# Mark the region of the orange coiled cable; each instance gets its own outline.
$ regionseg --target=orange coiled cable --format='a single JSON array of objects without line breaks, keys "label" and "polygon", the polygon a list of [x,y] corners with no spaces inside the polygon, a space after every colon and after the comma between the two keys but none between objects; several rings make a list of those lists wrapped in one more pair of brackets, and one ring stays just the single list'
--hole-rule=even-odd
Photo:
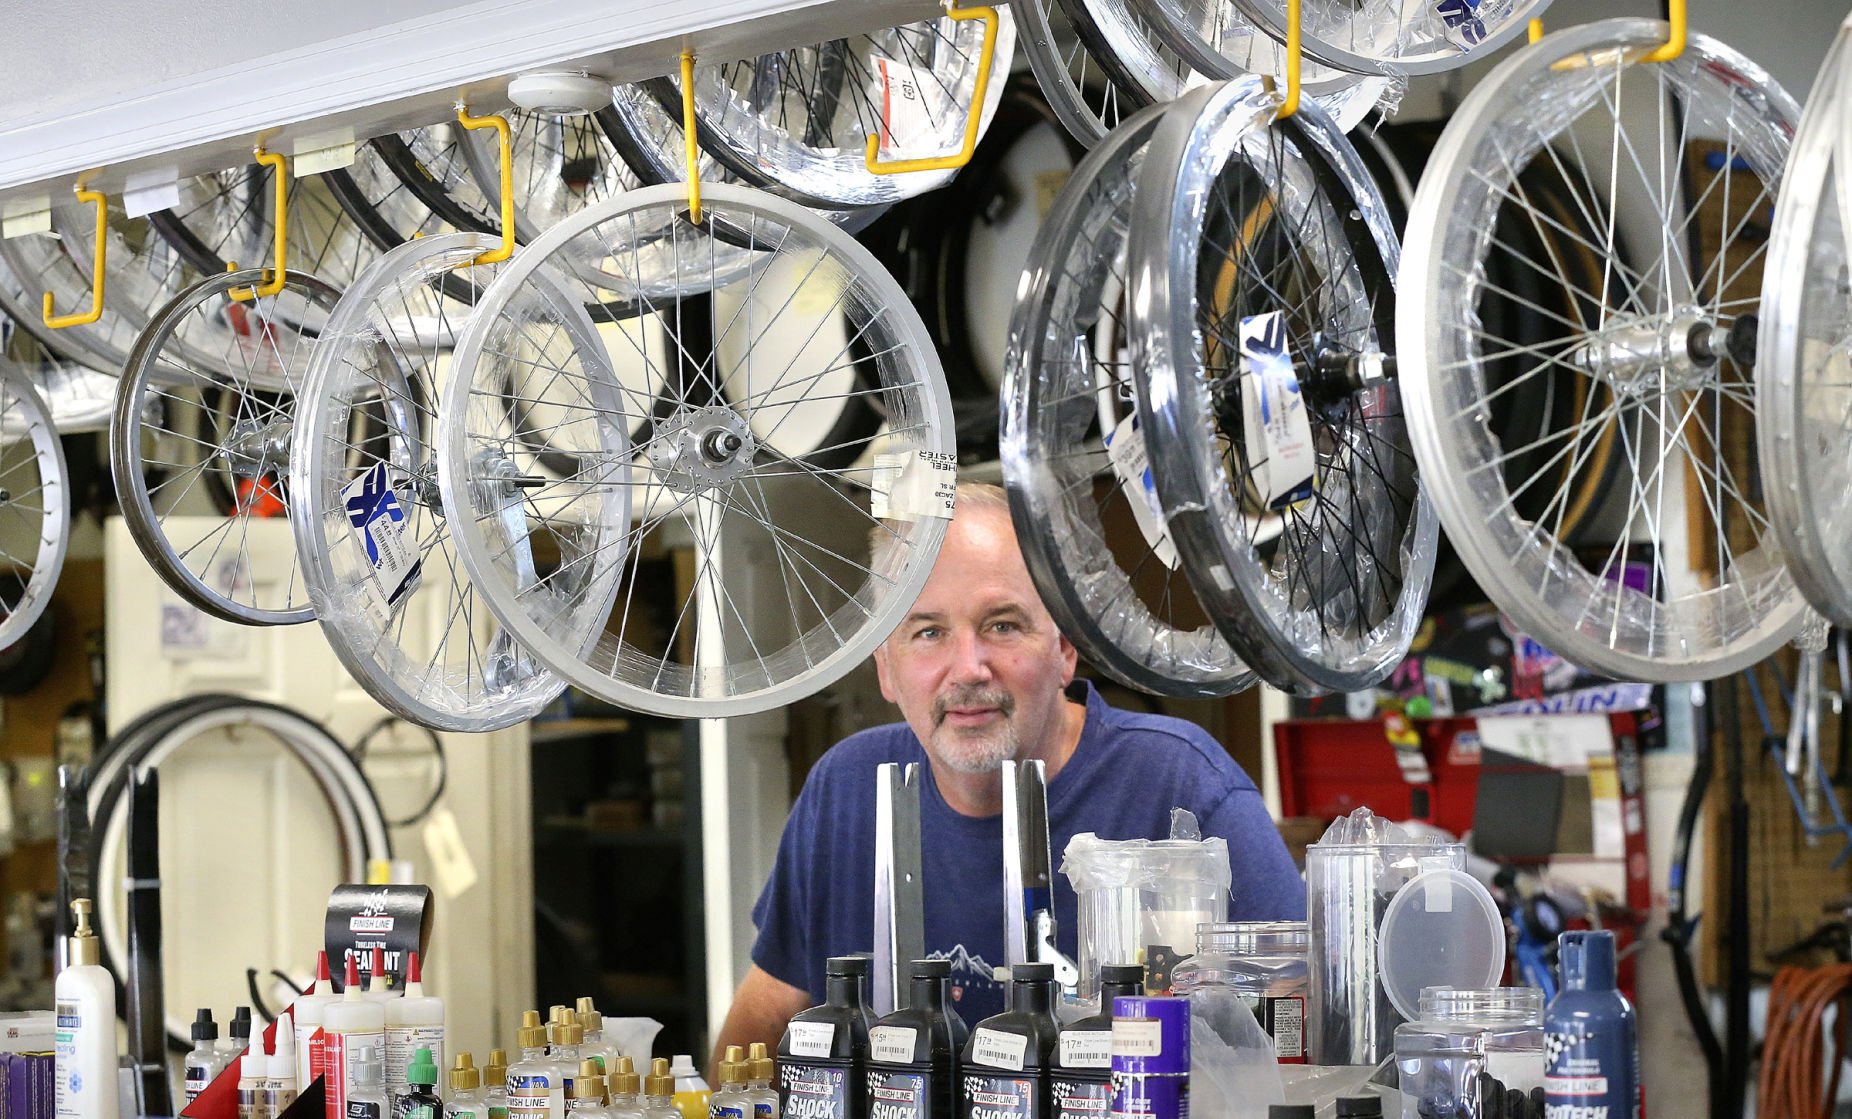
[{"label": "orange coiled cable", "polygon": [[[1757,1095],[1757,1115],[1771,1119],[1831,1119],[1852,1019],[1852,963],[1815,968],[1783,967],[1772,983]],[[1837,1034],[1829,1071],[1824,1019],[1828,1008],[1838,1003]]]}]

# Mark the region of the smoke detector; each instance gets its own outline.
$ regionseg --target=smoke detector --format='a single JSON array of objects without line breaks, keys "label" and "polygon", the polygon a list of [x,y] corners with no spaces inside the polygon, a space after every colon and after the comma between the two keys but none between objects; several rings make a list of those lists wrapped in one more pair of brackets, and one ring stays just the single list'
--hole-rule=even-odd
[{"label": "smoke detector", "polygon": [[523,110],[547,116],[576,116],[586,114],[613,103],[613,85],[606,79],[580,71],[544,71],[520,75],[509,82],[508,91],[509,100]]}]

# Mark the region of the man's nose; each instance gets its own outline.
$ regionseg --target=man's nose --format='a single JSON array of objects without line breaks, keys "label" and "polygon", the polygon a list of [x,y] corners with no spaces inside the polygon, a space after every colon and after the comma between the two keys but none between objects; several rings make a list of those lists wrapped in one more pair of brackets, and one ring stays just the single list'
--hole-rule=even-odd
[{"label": "man's nose", "polygon": [[979,684],[987,682],[992,678],[986,650],[975,633],[967,632],[954,637],[951,675],[956,684]]}]

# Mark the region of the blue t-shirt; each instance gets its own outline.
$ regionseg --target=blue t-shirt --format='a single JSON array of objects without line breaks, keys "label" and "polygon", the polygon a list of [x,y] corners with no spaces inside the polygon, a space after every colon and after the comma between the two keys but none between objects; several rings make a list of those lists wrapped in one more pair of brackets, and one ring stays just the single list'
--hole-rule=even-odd
[{"label": "blue t-shirt", "polygon": [[[963,816],[945,802],[934,782],[925,752],[906,723],[860,731],[832,747],[810,772],[783,832],[775,866],[753,912],[758,935],[751,957],[763,971],[824,1000],[826,958],[871,950],[874,942],[872,902],[875,840],[875,770],[880,762],[920,763],[924,935],[929,956],[951,960],[954,1005],[968,1024],[1003,1010],[1002,985],[992,978],[992,968],[1004,964],[1002,816]],[[1049,784],[1048,803],[1058,947],[1072,959],[1076,954],[1077,898],[1059,868],[1069,839],[1091,830],[1104,839],[1165,838],[1175,806],[1195,812],[1204,835],[1227,839],[1232,867],[1230,920],[1304,919],[1305,888],[1254,784],[1237,763],[1202,728],[1178,719],[1114,709],[1084,680],[1069,692],[1087,705],[1083,731],[1073,754]]]}]

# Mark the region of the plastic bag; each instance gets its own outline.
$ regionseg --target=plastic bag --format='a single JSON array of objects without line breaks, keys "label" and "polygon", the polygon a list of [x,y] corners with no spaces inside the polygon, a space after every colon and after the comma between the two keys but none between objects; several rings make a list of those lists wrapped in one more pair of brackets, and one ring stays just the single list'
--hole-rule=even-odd
[{"label": "plastic bag", "polygon": [[603,1040],[618,1050],[619,1054],[630,1058],[634,1069],[641,1073],[649,1069],[655,1039],[663,1027],[661,1023],[651,1018],[633,1017],[605,1017],[603,1021]]},{"label": "plastic bag", "polygon": [[1206,988],[1191,993],[1191,1109],[1194,1114],[1235,1119],[1266,1119],[1269,1106],[1286,1101],[1273,1039],[1262,1029],[1245,999],[1231,990]]}]

